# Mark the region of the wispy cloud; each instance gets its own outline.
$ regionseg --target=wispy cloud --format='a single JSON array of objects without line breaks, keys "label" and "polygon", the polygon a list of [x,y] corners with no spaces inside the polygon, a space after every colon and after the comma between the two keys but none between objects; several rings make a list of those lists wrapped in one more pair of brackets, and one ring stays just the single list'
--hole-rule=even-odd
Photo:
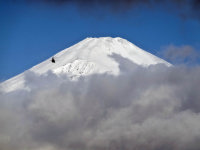
[{"label": "wispy cloud", "polygon": [[163,49],[160,53],[160,55],[166,59],[167,60],[175,64],[191,64],[198,63],[196,62],[200,59],[200,55],[198,51],[199,50],[197,50],[193,47],[189,45],[177,46],[176,46],[172,44],[173,45],[166,46],[161,49]]},{"label": "wispy cloud", "polygon": [[125,11],[138,7],[142,6],[154,9],[154,8],[161,7],[165,9],[170,12],[178,14],[180,16],[185,19],[191,18],[200,19],[200,1],[198,0],[14,0],[12,1],[16,3],[20,2],[37,3],[44,3],[58,6],[62,5],[71,4],[76,4],[80,9],[83,13],[84,11],[88,12],[88,10],[92,10],[96,11],[97,6],[98,7],[102,7],[106,8],[109,7],[112,12],[118,13],[122,13]]},{"label": "wispy cloud", "polygon": [[[167,67],[163,65],[157,65],[144,68],[133,64],[133,69],[123,68],[124,64],[119,63],[120,67],[124,72],[118,77],[106,74],[84,77],[77,81],[71,81],[65,76],[59,77],[50,72],[44,76],[39,76],[31,72],[26,72],[26,85],[32,90],[28,91],[20,90],[9,93],[1,93],[0,98],[0,149],[13,150],[19,150],[23,149],[36,150],[42,149],[47,150],[62,150],[66,149],[89,150],[96,149],[100,150],[111,149],[119,150],[123,149],[130,150],[134,149],[147,150],[163,150],[167,149],[174,150],[198,150],[200,147],[199,138],[200,140],[200,95],[199,91],[200,79],[200,66],[192,68],[184,67]],[[115,60],[124,63],[129,63],[131,62],[119,56],[113,56]]]}]

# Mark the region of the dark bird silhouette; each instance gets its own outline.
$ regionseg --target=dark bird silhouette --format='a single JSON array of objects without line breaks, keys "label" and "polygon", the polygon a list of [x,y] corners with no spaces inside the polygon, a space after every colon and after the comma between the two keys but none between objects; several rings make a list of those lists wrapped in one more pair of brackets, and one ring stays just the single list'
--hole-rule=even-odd
[{"label": "dark bird silhouette", "polygon": [[55,61],[54,57],[52,57],[51,62],[54,63],[55,63]]}]

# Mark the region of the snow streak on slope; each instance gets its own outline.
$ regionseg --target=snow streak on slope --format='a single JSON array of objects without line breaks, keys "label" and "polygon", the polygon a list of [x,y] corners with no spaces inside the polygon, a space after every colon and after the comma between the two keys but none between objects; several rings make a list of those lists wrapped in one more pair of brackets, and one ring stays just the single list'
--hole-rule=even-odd
[{"label": "snow streak on slope", "polygon": [[[94,73],[98,74],[105,73],[116,75],[120,74],[118,63],[113,59],[112,55],[115,54],[119,55],[122,57],[126,58],[136,64],[146,67],[156,64],[161,63],[165,64],[169,67],[171,65],[167,62],[143,50],[126,40],[118,37],[117,38],[105,37],[100,38],[87,38],[77,44],[62,51],[58,53],[54,56],[56,63],[51,63],[50,58],[43,62],[31,68],[30,71],[40,75],[43,75],[49,71],[51,71],[59,76],[64,74],[68,76],[72,79],[77,79],[81,76],[89,75]],[[1,90],[8,92],[12,91],[19,88],[27,89],[24,84],[24,73],[19,75],[6,81],[0,85]],[[131,69],[132,66],[125,66]]]}]

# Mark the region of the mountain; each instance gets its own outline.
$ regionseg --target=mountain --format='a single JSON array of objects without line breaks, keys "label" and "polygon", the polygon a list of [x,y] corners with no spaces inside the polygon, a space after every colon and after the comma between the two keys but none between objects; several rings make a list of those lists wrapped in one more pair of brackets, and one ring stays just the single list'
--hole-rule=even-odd
[{"label": "mountain", "polygon": [[[50,71],[58,75],[67,74],[72,80],[78,78],[81,76],[85,76],[96,73],[98,74],[105,73],[116,75],[120,74],[119,63],[115,60],[113,54],[127,59],[133,63],[146,67],[157,64],[161,63],[170,66],[171,64],[141,49],[127,40],[117,37],[116,38],[106,37],[102,37],[98,38],[87,38],[72,46],[54,55],[55,63],[52,63],[50,58],[35,66],[28,70],[40,75],[44,74]],[[22,89],[20,88],[26,89],[24,82],[24,77],[26,76],[22,73],[0,84],[0,90],[4,92],[10,92],[16,89]],[[131,65],[126,67],[131,68]]]}]

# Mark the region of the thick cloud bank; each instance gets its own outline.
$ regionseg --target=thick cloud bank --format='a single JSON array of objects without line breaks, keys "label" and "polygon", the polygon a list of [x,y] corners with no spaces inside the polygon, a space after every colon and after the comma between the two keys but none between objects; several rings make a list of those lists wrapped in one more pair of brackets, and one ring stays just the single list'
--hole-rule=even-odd
[{"label": "thick cloud bank", "polygon": [[116,60],[121,62],[119,66],[122,72],[118,77],[106,74],[83,77],[78,81],[70,81],[64,76],[57,76],[50,72],[46,75],[42,76],[38,76],[30,72],[26,72],[26,85],[32,90],[28,91],[20,90],[5,94],[1,93],[0,98],[0,150],[20,150],[24,149],[33,150],[200,150],[200,144],[200,67],[191,68],[183,67],[166,67],[162,65],[157,65],[143,68],[133,64],[133,68],[125,68],[126,64],[131,62],[118,56],[113,56]]}]

